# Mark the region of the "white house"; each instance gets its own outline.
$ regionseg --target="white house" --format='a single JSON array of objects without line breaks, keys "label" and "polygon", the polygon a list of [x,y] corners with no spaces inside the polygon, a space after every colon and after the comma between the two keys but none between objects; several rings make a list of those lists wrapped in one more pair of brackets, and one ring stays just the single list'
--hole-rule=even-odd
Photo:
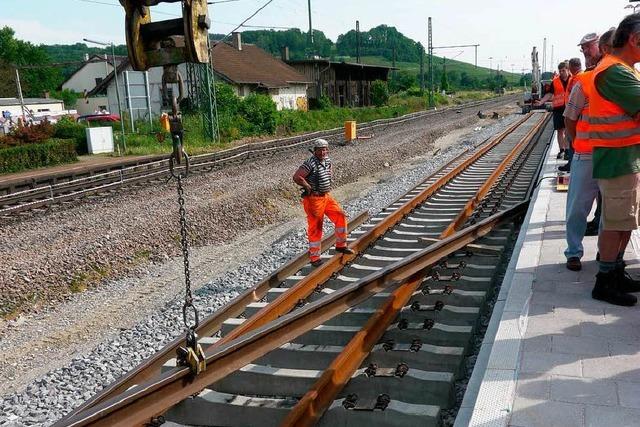
[{"label": "white house", "polygon": [[233,33],[232,44],[220,42],[214,44],[211,50],[212,68],[217,77],[232,85],[237,95],[243,97],[253,93],[261,93],[269,95],[275,103],[278,109],[307,109],[307,88],[310,83],[303,75],[279,59],[274,57],[267,52],[252,44],[242,44],[241,33]]},{"label": "white house", "polygon": [[[105,96],[101,96],[87,97],[86,95],[104,80],[113,70],[112,57],[105,55],[93,55],[90,57],[85,57],[85,62],[70,76],[61,84],[60,89],[67,89],[85,95],[78,100],[75,107],[79,115],[89,114],[102,108],[108,109],[108,104]],[[116,56],[115,60],[117,64],[121,64],[125,57]]]},{"label": "white house", "polygon": [[[134,71],[126,58],[118,67],[117,73],[118,81],[117,86],[112,72],[86,95],[88,100],[99,98],[103,99],[103,105],[109,112],[118,114],[118,107],[116,86],[119,90],[122,111],[131,111],[134,119],[148,119],[148,106],[153,116],[158,116],[161,112],[170,109],[170,105],[163,105],[162,88],[162,67],[154,67],[145,72]],[[184,82],[184,95],[186,98],[188,84],[186,68],[186,64],[181,64],[177,66]],[[177,96],[179,90],[177,84],[168,85],[169,91]]]},{"label": "white house", "polygon": [[[56,117],[70,112],[64,108],[64,102],[61,100],[50,98],[24,98],[25,115],[35,117],[33,118],[50,117]],[[8,111],[14,120],[23,115],[22,106],[18,98],[0,98],[0,110],[4,112]]]},{"label": "white house", "polygon": [[[211,49],[212,68],[216,77],[232,85],[237,95],[243,97],[251,93],[261,93],[269,95],[275,103],[278,109],[307,109],[307,87],[309,83],[303,75],[279,59],[252,44],[242,44],[240,33],[234,33],[232,44],[217,42]],[[162,67],[154,67],[145,72],[133,71],[128,59],[124,58],[117,66],[118,86],[122,111],[131,111],[131,115],[136,119],[148,119],[149,109],[153,117],[170,109],[170,105],[163,105],[162,88]],[[85,64],[69,78],[63,87],[86,93],[85,97],[78,100],[76,107],[79,114],[88,114],[97,109],[105,109],[112,113],[118,113],[118,107],[114,74],[112,68],[107,75],[104,63]],[[185,63],[177,66],[184,82],[184,96],[187,97],[189,82]],[[178,95],[178,84],[168,85],[171,93]],[[94,82],[93,88],[86,89]]]}]

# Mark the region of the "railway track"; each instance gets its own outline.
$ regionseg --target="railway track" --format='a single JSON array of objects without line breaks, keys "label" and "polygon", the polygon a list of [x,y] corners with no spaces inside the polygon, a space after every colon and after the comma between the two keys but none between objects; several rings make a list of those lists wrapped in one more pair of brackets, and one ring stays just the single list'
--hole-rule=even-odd
[{"label": "railway track", "polygon": [[227,426],[244,425],[358,425],[385,426],[440,425],[440,411],[455,405],[454,382],[464,374],[462,367],[476,332],[479,319],[496,288],[495,278],[509,245],[517,234],[515,218],[523,214],[551,135],[548,113],[529,114],[498,136],[487,141],[475,151],[463,154],[348,235],[356,255],[324,254],[325,264],[311,270],[306,255],[302,255],[201,322],[198,332],[207,357],[207,369],[195,378],[187,368],[177,366],[174,357],[178,340],[63,419],[56,425],[136,425],[146,423],[159,414],[178,424]]},{"label": "railway track", "polygon": [[[10,183],[0,187],[0,217],[9,217],[21,213],[45,209],[53,205],[62,204],[94,195],[115,193],[125,187],[144,184],[149,182],[165,180],[169,169],[169,164],[167,159],[146,162],[103,172],[92,170],[76,172],[68,176],[57,176],[42,178],[15,183]],[[296,149],[319,137],[323,137],[335,143],[343,142],[342,129],[332,129],[288,138],[248,144],[210,154],[192,156],[190,171],[203,173],[269,156]],[[358,131],[362,133],[373,132],[377,130],[432,116],[478,108],[515,99],[510,97],[470,103],[442,110],[419,112],[392,119],[384,119],[358,125]]]}]

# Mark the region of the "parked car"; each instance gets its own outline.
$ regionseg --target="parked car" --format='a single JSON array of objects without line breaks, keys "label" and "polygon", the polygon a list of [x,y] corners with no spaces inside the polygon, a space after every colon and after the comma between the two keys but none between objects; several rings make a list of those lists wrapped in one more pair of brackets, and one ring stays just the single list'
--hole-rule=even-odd
[{"label": "parked car", "polygon": [[86,115],[80,116],[76,119],[78,123],[87,122],[85,123],[100,122],[120,122],[120,117],[116,114],[90,114]]}]

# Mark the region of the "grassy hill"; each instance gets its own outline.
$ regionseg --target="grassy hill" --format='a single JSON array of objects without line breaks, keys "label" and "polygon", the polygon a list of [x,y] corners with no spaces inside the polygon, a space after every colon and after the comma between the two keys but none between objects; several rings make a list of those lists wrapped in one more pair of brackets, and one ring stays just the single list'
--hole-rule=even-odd
[{"label": "grassy hill", "polygon": [[[477,68],[472,64],[455,60],[446,59],[446,67],[447,73],[456,72],[460,74],[465,73],[471,77],[474,77],[482,81],[488,77],[495,74],[497,70],[491,70],[487,68],[478,66]],[[361,58],[361,62],[366,64],[391,66],[392,62],[384,58],[376,56],[365,56]],[[411,62],[396,62],[396,67],[400,70],[407,71],[413,73],[419,73],[420,69],[420,64]],[[522,75],[508,72],[502,71],[501,72],[510,84],[518,85]],[[444,59],[434,55],[433,64],[436,76],[442,71],[443,67]],[[428,60],[426,56],[424,61],[425,73],[427,72]],[[345,58],[344,61],[355,61],[355,58]]]}]

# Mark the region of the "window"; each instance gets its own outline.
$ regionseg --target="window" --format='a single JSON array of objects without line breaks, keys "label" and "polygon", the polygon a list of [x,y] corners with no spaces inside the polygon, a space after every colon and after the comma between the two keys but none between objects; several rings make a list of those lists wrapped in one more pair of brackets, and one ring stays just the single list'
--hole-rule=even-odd
[{"label": "window", "polygon": [[96,79],[95,77],[95,82],[96,86],[100,84],[103,80],[103,78],[101,77],[97,77]]}]

